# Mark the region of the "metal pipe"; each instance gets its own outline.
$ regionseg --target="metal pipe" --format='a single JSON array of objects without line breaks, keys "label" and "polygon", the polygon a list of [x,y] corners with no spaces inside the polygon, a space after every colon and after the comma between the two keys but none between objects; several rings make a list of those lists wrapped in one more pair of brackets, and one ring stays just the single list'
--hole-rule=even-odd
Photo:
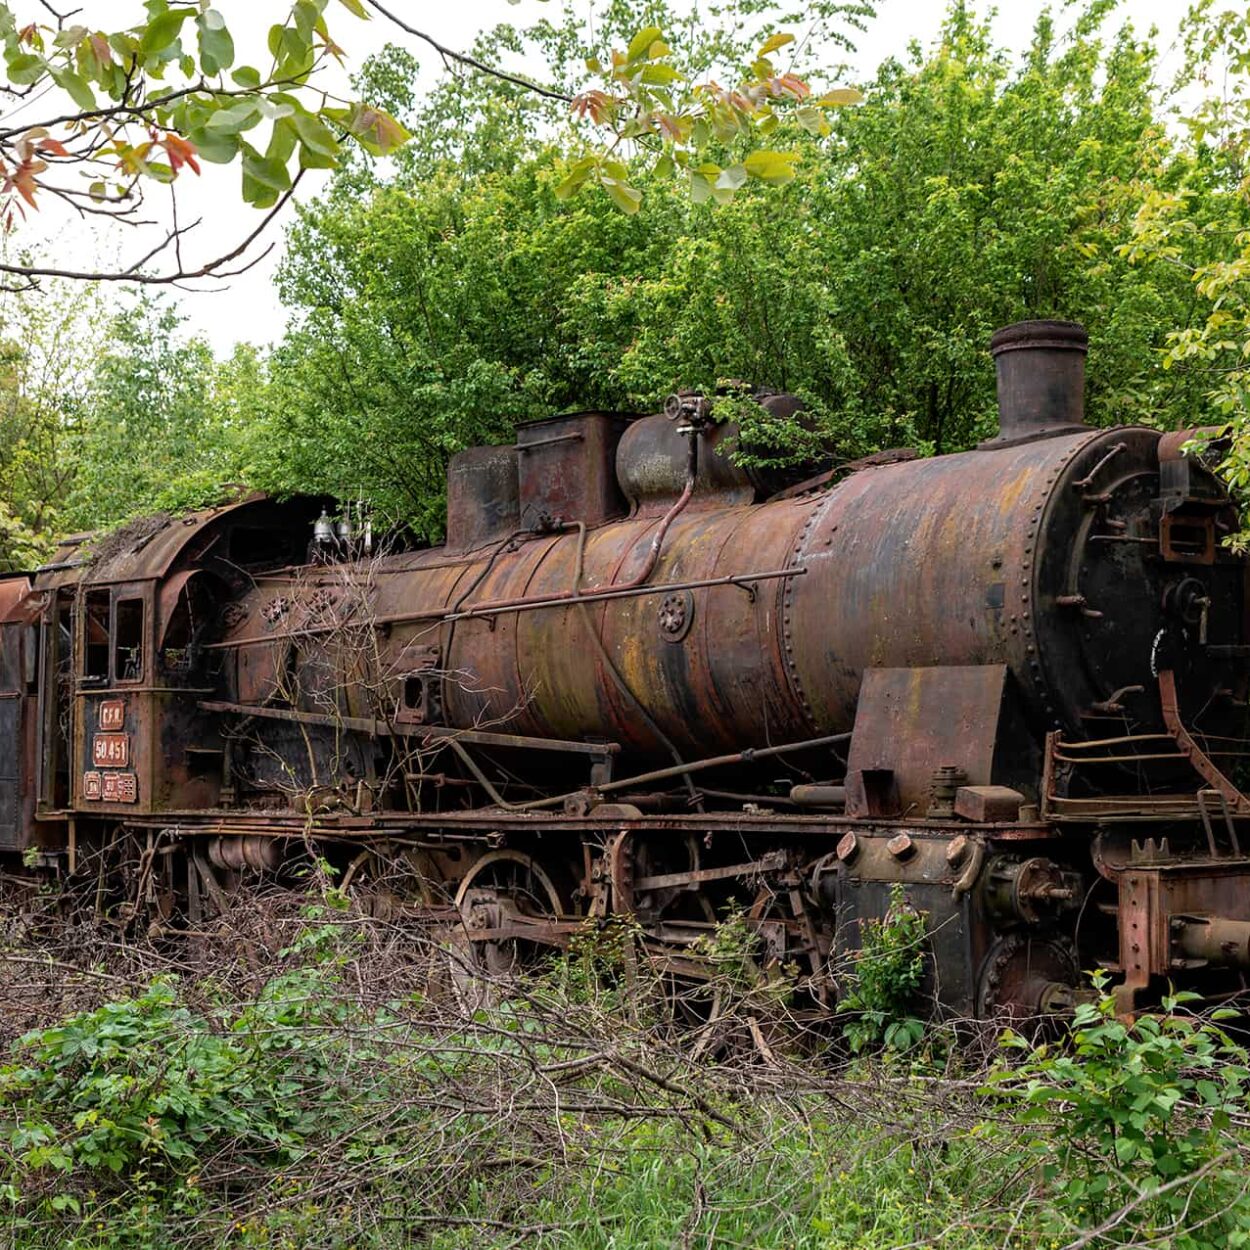
[{"label": "metal pipe", "polygon": [[[680,591],[732,586],[751,592],[754,583],[803,576],[808,572],[805,566],[779,569],[670,583],[665,582],[624,590],[614,587],[586,591],[575,597],[566,594],[538,599],[517,601],[512,606],[478,605],[459,613],[438,609],[422,612],[381,615],[363,623],[373,626],[426,622],[441,622],[464,619],[475,616],[491,616],[554,607],[568,606],[574,602],[594,603]],[[340,626],[327,624],[288,632],[260,635],[207,644],[205,650],[227,649],[329,633]]]},{"label": "metal pipe", "polygon": [[1053,758],[1060,761],[1077,764],[1082,766],[1095,764],[1114,763],[1126,763],[1169,760],[1184,761],[1188,758],[1184,755],[1175,753],[1160,753],[1101,756],[1075,756],[1064,755],[1056,751]]},{"label": "metal pipe", "polygon": [[798,806],[819,808],[826,807],[845,807],[846,799],[846,785],[801,784],[792,787],[789,794],[790,800]]},{"label": "metal pipe", "polygon": [[476,616],[491,616],[567,605],[572,602],[601,602],[683,590],[690,590],[732,585],[747,589],[755,581],[776,580],[805,574],[807,569],[793,567],[756,573],[693,580],[679,583],[663,583],[639,586],[620,584],[585,591],[579,595],[560,594],[544,598],[478,605],[459,613],[444,615],[437,613],[376,618],[375,624],[384,624],[425,619],[458,620]]},{"label": "metal pipe", "polygon": [[698,473],[698,452],[700,432],[698,427],[692,426],[690,430],[686,481],[682,492],[662,519],[653,536],[643,569],[632,579],[623,583],[614,583],[611,588],[618,591],[629,591],[641,586],[649,579],[657,564],[668,529],[688,504],[694,492]]},{"label": "metal pipe", "polygon": [[[617,790],[628,790],[630,786],[643,785],[713,769],[722,769],[731,764],[749,764],[753,761],[773,759],[777,755],[794,755],[796,751],[810,751],[822,746],[832,746],[851,739],[849,734],[831,734],[825,737],[811,737],[802,742],[787,742],[782,746],[748,747],[731,755],[715,755],[705,760],[695,760],[688,764],[674,764],[670,768],[654,770],[593,787],[596,794],[615,794]],[[571,790],[566,794],[557,795],[549,799],[533,799],[526,803],[506,803],[501,799],[497,800],[504,811],[536,811],[542,808],[556,808],[585,790]],[[464,749],[452,736],[448,738],[451,746],[482,784],[482,788],[494,799],[497,792]]]},{"label": "metal pipe", "polygon": [[1173,941],[1184,957],[1216,965],[1244,968],[1250,967],[1250,922],[1215,916],[1183,916],[1172,918]]},{"label": "metal pipe", "polygon": [[1055,747],[1065,749],[1086,749],[1103,746],[1118,745],[1131,742],[1141,742],[1159,740],[1175,741],[1171,734],[1143,734],[1141,735],[1130,735],[1094,740],[1070,741],[1056,741]]},{"label": "metal pipe", "polygon": [[705,797],[740,803],[770,804],[776,806],[794,807],[798,805],[791,798],[775,795],[752,794],[714,789],[699,785],[698,790],[701,795]]},{"label": "metal pipe", "polygon": [[[577,587],[568,592],[551,596],[545,601],[549,604],[557,604],[573,599],[600,596],[611,591],[615,597],[623,597],[645,585],[656,568],[668,530],[688,504],[694,492],[698,471],[698,450],[699,434],[696,429],[691,429],[686,479],[682,493],[661,519],[653,535],[643,567],[634,577],[624,582],[615,582],[606,587],[594,589],[583,594]],[[463,615],[493,615],[499,612],[517,609],[527,610],[544,602],[520,598],[476,605]],[[445,619],[456,620],[460,616],[451,616]],[[581,537],[584,543],[584,525]]]}]

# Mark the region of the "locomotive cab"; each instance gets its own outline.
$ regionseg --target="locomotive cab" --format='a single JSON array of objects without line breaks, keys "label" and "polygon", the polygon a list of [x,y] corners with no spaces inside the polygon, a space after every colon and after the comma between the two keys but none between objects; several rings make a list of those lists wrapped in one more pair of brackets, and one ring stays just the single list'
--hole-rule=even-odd
[{"label": "locomotive cab", "polygon": [[222,673],[207,649],[220,622],[221,604],[239,595],[258,576],[301,559],[320,500],[275,501],[253,493],[232,504],[176,518],[161,516],[140,519],[92,542],[88,535],[71,541],[72,555],[40,571],[34,584],[41,593],[37,727],[37,790],[39,819],[52,821],[83,817],[115,821],[213,806],[218,798],[223,750],[215,718],[199,709],[198,701],[220,693]]}]

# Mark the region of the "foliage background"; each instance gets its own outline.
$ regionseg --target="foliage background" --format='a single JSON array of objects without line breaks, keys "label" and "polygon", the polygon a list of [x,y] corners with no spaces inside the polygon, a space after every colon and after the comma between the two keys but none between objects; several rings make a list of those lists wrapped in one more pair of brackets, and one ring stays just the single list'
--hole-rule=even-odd
[{"label": "foliage background", "polygon": [[[802,152],[797,178],[783,188],[748,184],[727,205],[693,204],[687,187],[636,159],[630,178],[645,192],[640,212],[621,214],[604,195],[556,196],[570,165],[561,109],[497,80],[453,78],[418,98],[411,54],[392,48],[365,68],[358,90],[395,114],[415,136],[384,168],[351,157],[292,226],[279,284],[291,321],[275,342],[216,360],[205,343],[181,335],[173,308],[148,296],[119,308],[85,294],[6,296],[0,399],[0,561],[18,568],[45,554],[56,534],[108,525],[144,509],[185,506],[216,497],[225,483],[370,497],[381,512],[432,539],[440,535],[445,459],[467,444],[508,439],[516,423],[575,406],[645,411],[675,386],[709,387],[728,376],[803,393],[841,459],[900,443],[936,453],[969,446],[994,426],[989,334],[1022,317],[1072,317],[1090,328],[1089,419],[1175,428],[1242,414],[1241,347],[1250,334],[1239,313],[1245,218],[1242,26],[1208,0],[1186,22],[1188,108],[1160,77],[1150,32],[1132,29],[1114,0],[1087,0],[1039,20],[1030,49],[1016,60],[993,43],[989,23],[970,3],[954,0],[937,44],[880,65],[859,107],[833,112],[827,135],[794,124],[769,142]],[[715,7],[696,31],[657,1],[606,4],[598,34],[605,45],[653,19],[696,72],[731,74],[750,54],[760,20],[785,16],[771,0]],[[582,74],[585,32],[569,10],[525,32],[503,27],[481,37],[479,55],[534,44],[560,84]],[[822,34],[805,55],[832,58],[866,7],[819,3]],[[1221,87],[1195,107],[1192,87],[1206,75]]]}]

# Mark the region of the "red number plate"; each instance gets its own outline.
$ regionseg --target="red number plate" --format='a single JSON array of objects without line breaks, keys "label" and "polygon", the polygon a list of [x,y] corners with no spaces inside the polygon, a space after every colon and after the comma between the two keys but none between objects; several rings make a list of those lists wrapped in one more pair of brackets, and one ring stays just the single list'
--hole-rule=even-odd
[{"label": "red number plate", "polygon": [[123,729],[125,717],[125,702],[121,700],[106,700],[99,705],[98,728],[102,731],[117,731]]},{"label": "red number plate", "polygon": [[136,774],[129,772],[110,772],[102,775],[102,798],[104,802],[119,803],[135,803],[137,799],[137,787]]},{"label": "red number plate", "polygon": [[117,733],[96,734],[93,739],[92,759],[95,767],[124,768],[129,765],[129,735]]}]

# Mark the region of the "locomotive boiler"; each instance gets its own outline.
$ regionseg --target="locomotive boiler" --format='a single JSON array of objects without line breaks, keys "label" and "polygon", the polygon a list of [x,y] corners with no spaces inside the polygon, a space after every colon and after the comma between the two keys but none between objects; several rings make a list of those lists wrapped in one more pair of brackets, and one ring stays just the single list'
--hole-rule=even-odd
[{"label": "locomotive boiler", "polygon": [[[1250,803],[1243,792],[1248,680],[1246,561],[1225,545],[1239,518],[1191,431],[1087,427],[1083,417],[1086,332],[1067,321],[1012,325],[994,335],[1000,430],[971,452],[925,458],[903,452],[783,474],[741,468],[732,452],[743,436],[700,395],[677,395],[655,416],[573,413],[520,427],[515,445],[464,450],[449,464],[447,542],[435,548],[377,551],[350,514],[335,524],[322,500],[244,497],[221,509],[136,522],[102,539],[70,538],[52,565],[0,584],[1,847],[62,876],[108,873],[127,897],[125,915],[175,930],[267,876],[283,880],[311,851],[337,865],[341,886],[376,914],[429,921],[479,969],[500,973],[566,944],[577,928],[617,914],[636,918],[647,953],[676,976],[699,980],[701,939],[734,908],[757,934],[759,964],[793,967],[814,1010],[830,1010],[866,919],[883,916],[898,890],[927,918],[928,996],[935,1013],[972,1019],[1067,1011],[1091,968],[1107,969],[1128,1012],[1177,981],[1213,998],[1238,994],[1250,962],[1250,856],[1241,849]],[[792,396],[759,395],[766,410],[794,416]]]}]

